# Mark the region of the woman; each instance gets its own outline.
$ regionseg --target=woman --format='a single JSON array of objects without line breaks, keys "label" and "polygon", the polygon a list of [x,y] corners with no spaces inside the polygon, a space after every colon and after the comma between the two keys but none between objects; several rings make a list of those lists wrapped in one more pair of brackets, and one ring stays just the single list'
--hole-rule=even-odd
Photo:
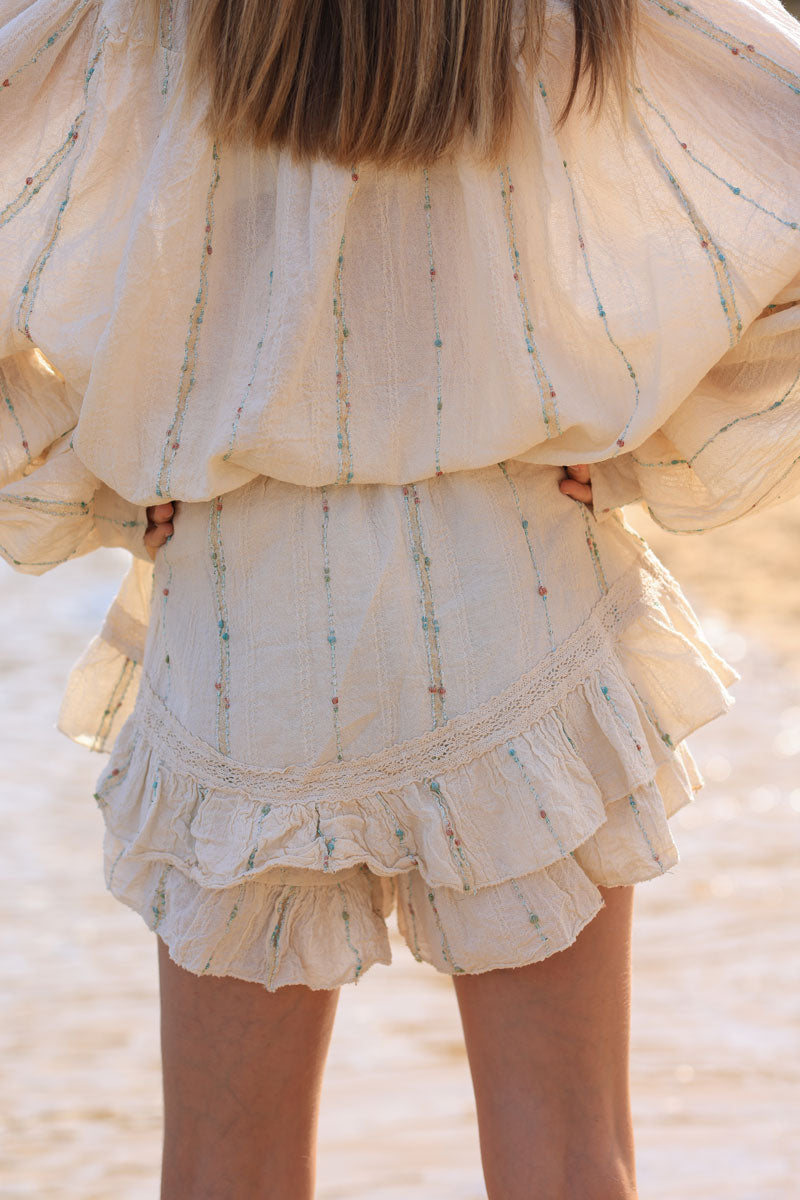
[{"label": "woman", "polygon": [[0,61],[4,158],[0,204],[1,551],[18,569],[38,573],[101,545],[127,545],[135,559],[103,628],[71,675],[59,723],[69,737],[112,754],[95,793],[106,824],[106,885],[158,934],[166,1127],[161,1197],[311,1197],[320,1083],[340,987],[390,958],[386,919],[394,911],[411,953],[453,977],[475,1089],[484,1170],[490,1199],[629,1200],[637,1194],[627,1070],[633,885],[666,872],[679,858],[666,821],[703,783],[684,739],[730,706],[735,671],[710,647],[679,587],[625,520],[618,506],[638,501],[675,533],[699,532],[788,498],[800,488],[800,29],[775,0],[525,2],[452,0],[275,0],[3,0]]}]

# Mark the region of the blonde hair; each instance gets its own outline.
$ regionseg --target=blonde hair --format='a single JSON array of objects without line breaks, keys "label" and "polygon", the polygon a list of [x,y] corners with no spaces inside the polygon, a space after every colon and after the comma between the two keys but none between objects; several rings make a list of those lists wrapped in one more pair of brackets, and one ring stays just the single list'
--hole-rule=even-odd
[{"label": "blonde hair", "polygon": [[[517,48],[532,80],[545,41],[548,0],[182,0],[187,5],[184,74],[185,91],[192,96],[200,83],[209,88],[205,129],[217,140],[288,149],[296,160],[324,157],[344,166],[368,160],[383,165],[422,166],[452,152],[469,132],[473,153],[486,162],[497,160],[508,142],[515,109],[514,9],[523,4],[522,38]],[[558,128],[570,113],[582,80],[586,82],[583,111],[599,107],[611,87],[624,105],[634,51],[636,0],[569,0],[574,30],[571,85],[556,122]],[[144,0],[156,43],[168,0]]]}]

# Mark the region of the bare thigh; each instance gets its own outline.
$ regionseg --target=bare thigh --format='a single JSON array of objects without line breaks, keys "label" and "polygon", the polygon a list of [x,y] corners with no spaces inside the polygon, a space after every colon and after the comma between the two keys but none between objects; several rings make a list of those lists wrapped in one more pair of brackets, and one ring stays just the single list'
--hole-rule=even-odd
[{"label": "bare thigh", "polygon": [[161,1039],[164,1097],[164,1145],[161,1200],[311,1200],[314,1191],[317,1124],[321,1084],[340,990],[313,990],[301,985],[283,987],[272,993],[261,985],[227,977],[196,976],[173,963],[162,940],[158,938],[161,1003]]},{"label": "bare thigh", "polygon": [[636,1200],[633,1136],[629,1094],[630,942],[634,886],[600,889],[606,903],[569,948],[528,966],[453,977],[476,1098],[483,1166],[490,1200]]}]

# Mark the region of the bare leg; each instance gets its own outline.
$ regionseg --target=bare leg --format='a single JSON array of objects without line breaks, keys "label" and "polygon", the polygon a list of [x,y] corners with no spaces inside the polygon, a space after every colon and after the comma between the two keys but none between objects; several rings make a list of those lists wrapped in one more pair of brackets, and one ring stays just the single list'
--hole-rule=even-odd
[{"label": "bare leg", "polygon": [[312,1200],[315,1182],[316,1137],[321,1083],[340,989],[316,991],[301,985],[283,987],[272,993],[260,985],[228,977],[198,977],[175,964],[158,937],[161,1002],[161,1038],[164,1096],[164,1146],[161,1200]]},{"label": "bare leg", "polygon": [[606,904],[570,947],[534,965],[454,977],[477,1105],[482,1160],[489,1200],[636,1200],[634,1149],[629,1087],[630,983],[630,938],[634,887],[600,888]]}]

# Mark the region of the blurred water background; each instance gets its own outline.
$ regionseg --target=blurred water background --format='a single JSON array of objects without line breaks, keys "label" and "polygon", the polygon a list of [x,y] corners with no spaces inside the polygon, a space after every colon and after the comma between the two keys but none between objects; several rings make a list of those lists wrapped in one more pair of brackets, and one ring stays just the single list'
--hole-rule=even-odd
[{"label": "blurred water background", "polygon": [[[797,930],[800,888],[800,502],[700,538],[665,535],[636,507],[626,514],[681,582],[714,646],[742,673],[733,710],[689,739],[707,785],[671,823],[682,857],[674,873],[636,887],[631,1072],[641,1200],[794,1200],[800,1176],[800,949]],[[76,746],[53,728],[68,669],[99,625],[127,563],[125,552],[103,551],[38,578],[21,576],[0,563],[0,593],[6,633],[0,644],[0,831],[0,1084],[3,1096],[0,1195],[7,1200],[156,1200],[161,1146],[161,1104],[155,940],[142,921],[105,892],[101,864],[102,821],[91,794],[105,758]],[[391,921],[394,963],[372,967],[357,985],[343,988],[326,1076],[319,1138],[319,1200],[485,1200],[473,1099],[451,980],[413,960]]]}]

